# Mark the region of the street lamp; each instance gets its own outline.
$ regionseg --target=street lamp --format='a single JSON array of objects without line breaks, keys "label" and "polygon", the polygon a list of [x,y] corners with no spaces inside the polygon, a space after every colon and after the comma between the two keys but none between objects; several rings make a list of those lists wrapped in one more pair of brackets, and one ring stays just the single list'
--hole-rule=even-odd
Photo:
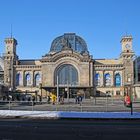
[{"label": "street lamp", "polygon": [[127,81],[128,83],[127,88],[127,92],[125,96],[125,102],[126,106],[131,108],[131,115],[133,115],[133,106],[132,101],[133,103],[132,95],[133,97],[132,91],[133,77],[133,75],[131,74],[127,74]]},{"label": "street lamp", "polygon": [[40,87],[41,95],[41,102],[42,100],[42,83],[40,83]]},{"label": "street lamp", "polygon": [[67,91],[67,99],[69,103],[69,84],[67,79],[67,89],[66,87]]},{"label": "street lamp", "polygon": [[58,74],[57,77],[57,105],[59,102],[59,83]]}]

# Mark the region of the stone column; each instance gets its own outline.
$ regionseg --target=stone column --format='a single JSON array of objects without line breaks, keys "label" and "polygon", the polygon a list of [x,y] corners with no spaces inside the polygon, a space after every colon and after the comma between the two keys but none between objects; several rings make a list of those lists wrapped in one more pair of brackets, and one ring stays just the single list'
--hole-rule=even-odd
[{"label": "stone column", "polygon": [[35,72],[36,71],[32,70],[32,85],[34,88],[35,78]]},{"label": "stone column", "polygon": [[91,76],[90,81],[90,85],[93,86],[94,84],[93,85],[94,77],[93,68],[93,64],[94,63],[90,62],[90,78]]},{"label": "stone column", "polygon": [[20,86],[24,86],[24,71],[22,71],[20,72],[21,76],[21,81],[18,82],[20,82]]},{"label": "stone column", "polygon": [[25,71],[22,71],[22,86],[25,86]]},{"label": "stone column", "polygon": [[105,81],[104,75],[105,71],[103,69],[102,76],[102,86],[105,87],[105,84],[104,79]]},{"label": "stone column", "polygon": [[32,69],[31,74],[31,85],[33,88],[33,81],[34,77],[32,76],[34,76],[33,71]]},{"label": "stone column", "polygon": [[114,88],[115,84],[115,71],[113,69],[112,74],[112,85]]}]

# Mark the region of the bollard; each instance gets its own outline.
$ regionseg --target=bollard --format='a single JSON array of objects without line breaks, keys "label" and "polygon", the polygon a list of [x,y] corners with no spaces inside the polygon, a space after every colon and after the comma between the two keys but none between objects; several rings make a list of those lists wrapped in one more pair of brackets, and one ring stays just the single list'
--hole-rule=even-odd
[{"label": "bollard", "polygon": [[112,106],[114,104],[114,100],[112,95]]},{"label": "bollard", "polygon": [[58,108],[57,107],[58,107],[56,103],[55,107],[56,107],[56,111],[58,111]]},{"label": "bollard", "polygon": [[11,110],[10,99],[9,101],[9,110]]},{"label": "bollard", "polygon": [[81,110],[80,110],[82,113],[82,106],[80,106]]},{"label": "bollard", "polygon": [[94,105],[96,105],[96,97],[94,97]]},{"label": "bollard", "polygon": [[133,115],[133,105],[131,101],[131,115]]},{"label": "bollard", "polygon": [[108,110],[108,96],[106,96],[106,113]]},{"label": "bollard", "polygon": [[33,101],[30,101],[32,102],[32,112],[34,110],[33,106],[33,104],[34,106]]}]

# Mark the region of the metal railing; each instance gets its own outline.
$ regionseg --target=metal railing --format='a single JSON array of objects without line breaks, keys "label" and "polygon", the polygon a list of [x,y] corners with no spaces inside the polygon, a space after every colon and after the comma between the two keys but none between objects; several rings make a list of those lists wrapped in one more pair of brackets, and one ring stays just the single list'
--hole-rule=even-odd
[{"label": "metal railing", "polygon": [[[86,99],[81,102],[82,103],[76,104],[74,99],[70,99],[69,102],[65,99],[64,104],[58,103],[59,104],[55,103],[54,105],[50,102],[49,104],[46,100],[40,101],[9,101],[0,101],[0,110],[19,110],[42,111],[70,111],[87,112],[111,112],[126,111],[130,111],[130,108],[125,107],[124,105],[123,98],[111,98],[113,97],[104,98],[98,97],[100,98],[95,97],[97,98],[90,99]],[[140,111],[140,100],[137,100],[133,102],[134,111]]]}]

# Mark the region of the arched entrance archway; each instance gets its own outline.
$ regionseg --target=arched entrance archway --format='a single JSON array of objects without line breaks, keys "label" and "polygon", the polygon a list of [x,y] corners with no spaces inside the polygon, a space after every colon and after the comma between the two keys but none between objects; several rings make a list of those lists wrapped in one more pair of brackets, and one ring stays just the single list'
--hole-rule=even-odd
[{"label": "arched entrance archway", "polygon": [[55,85],[57,85],[57,75],[58,77],[58,82],[60,86],[74,86],[78,85],[78,81],[79,83],[78,78],[78,72],[77,70],[73,65],[69,64],[63,64],[65,65],[61,65],[56,71],[55,76]]},{"label": "arched entrance archway", "polygon": [[74,95],[75,93],[76,95],[76,91],[75,89],[71,89],[78,86],[79,85],[78,81],[79,83],[78,76],[78,72],[77,70],[73,65],[69,64],[64,64],[62,65],[56,69],[55,76],[55,85],[57,85],[57,75],[58,77],[58,83],[60,88],[59,92],[60,90],[60,94],[64,95],[65,99],[66,97],[68,98]]}]

